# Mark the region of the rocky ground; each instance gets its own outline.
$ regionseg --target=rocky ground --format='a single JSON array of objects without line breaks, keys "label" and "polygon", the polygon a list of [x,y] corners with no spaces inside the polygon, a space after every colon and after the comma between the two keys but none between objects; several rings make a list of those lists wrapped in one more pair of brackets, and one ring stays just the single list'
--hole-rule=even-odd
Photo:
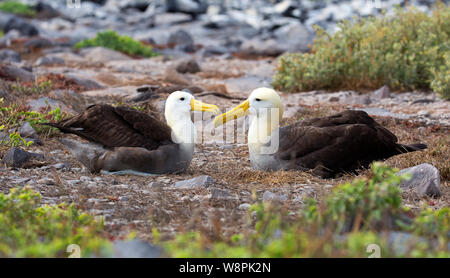
[{"label": "rocky ground", "polygon": [[[103,48],[93,48],[76,51],[70,47],[79,34],[85,35],[103,29],[112,15],[120,17],[119,13],[102,15],[101,9],[88,16],[73,15],[78,25],[59,15],[47,20],[26,21],[37,29],[41,35],[27,34],[19,28],[10,30],[0,41],[1,78],[0,95],[7,105],[14,103],[40,112],[48,106],[73,114],[82,111],[88,105],[95,103],[121,104],[138,107],[145,111],[163,111],[165,98],[174,90],[187,88],[201,101],[217,104],[224,112],[248,96],[253,88],[269,86],[277,64],[276,55],[285,50],[271,48],[269,52],[242,47],[260,40],[267,42],[260,33],[254,37],[233,45],[233,35],[226,40],[227,33],[237,29],[223,27],[223,33],[203,27],[209,20],[192,21],[184,13],[152,15],[148,5],[140,18],[150,17],[154,19],[145,29],[143,20],[135,23],[142,27],[140,35],[137,28],[128,31],[140,39],[153,37],[153,46],[163,55],[148,59],[137,58]],[[25,150],[37,154],[30,161],[10,166],[23,155],[18,151],[12,156],[8,147],[0,146],[0,155],[6,163],[0,169],[0,191],[6,193],[10,188],[28,185],[42,194],[44,203],[74,202],[80,208],[104,219],[105,226],[113,238],[120,238],[135,230],[140,239],[151,240],[151,227],[158,227],[164,240],[170,238],[176,233],[193,228],[210,227],[218,224],[226,236],[247,229],[247,209],[258,199],[282,203],[292,214],[297,212],[306,197],[321,198],[337,185],[353,179],[354,175],[346,174],[336,179],[324,180],[307,173],[288,171],[270,173],[251,170],[245,141],[222,142],[220,129],[214,140],[202,133],[203,143],[197,144],[194,159],[186,173],[157,176],[148,176],[89,174],[57,140],[64,135],[37,135],[25,125],[20,131],[23,137],[29,137],[42,143],[32,145]],[[372,92],[329,92],[319,91],[282,94],[285,111],[283,125],[306,118],[328,115],[346,109],[363,109],[396,134],[402,143],[423,142],[430,147],[423,152],[400,155],[387,160],[387,164],[401,169],[425,163],[433,164],[440,172],[440,197],[429,197],[412,188],[403,191],[404,204],[416,210],[426,203],[435,209],[450,205],[450,135],[450,104],[431,92],[390,92],[389,88],[384,87]],[[37,90],[25,95],[17,87],[32,84],[34,80],[52,80],[52,89],[43,91]],[[125,22],[118,19],[114,21],[117,26],[130,26],[137,10],[129,8]],[[211,125],[211,115],[204,114],[203,125]],[[237,125],[238,134],[246,134],[241,126]],[[368,176],[370,171],[361,171],[360,176]],[[293,17],[279,16],[288,22]],[[171,36],[174,42],[172,46],[167,43]],[[248,32],[256,29],[250,25]],[[195,123],[200,129],[200,120]],[[310,34],[306,24],[305,31]]]}]

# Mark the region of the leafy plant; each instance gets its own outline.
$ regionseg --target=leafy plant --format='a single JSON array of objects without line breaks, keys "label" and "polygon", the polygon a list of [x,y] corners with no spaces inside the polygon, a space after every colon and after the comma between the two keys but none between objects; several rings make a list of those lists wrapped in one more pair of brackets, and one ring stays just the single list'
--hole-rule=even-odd
[{"label": "leafy plant", "polygon": [[[395,170],[381,163],[373,163],[372,168],[373,176],[369,179],[358,179],[350,183],[339,186],[320,204],[313,200],[308,200],[306,206],[294,217],[289,215],[286,210],[270,203],[258,202],[251,207],[249,214],[253,232],[246,234],[235,234],[228,238],[216,234],[212,238],[206,228],[202,227],[199,231],[191,231],[177,235],[174,239],[163,244],[168,255],[175,257],[337,257],[367,257],[372,255],[368,246],[373,243],[379,246],[383,257],[449,257],[448,239],[444,241],[442,237],[448,238],[449,229],[449,209],[438,211],[424,210],[412,221],[394,227],[384,221],[385,217],[394,219],[403,216],[406,209],[402,208],[400,191],[398,184],[404,177],[395,175]],[[414,231],[415,235],[411,234],[411,241],[405,244],[406,250],[399,251],[389,243],[387,230],[394,230],[408,232]],[[348,224],[351,229],[345,229],[343,223]],[[436,245],[437,235],[439,240]]]},{"label": "leafy plant", "polygon": [[147,46],[140,42],[135,40],[128,36],[121,36],[116,33],[117,32],[110,30],[98,33],[95,38],[87,39],[77,43],[74,47],[77,49],[88,47],[94,47],[99,46],[108,48],[125,53],[131,55],[135,55],[139,56],[150,57],[157,56],[158,54],[152,51],[152,47]]},{"label": "leafy plant", "polygon": [[439,68],[438,69],[434,68],[433,71],[433,80],[431,83],[431,87],[434,91],[438,93],[445,99],[450,99],[450,52],[446,52],[444,56],[445,56],[445,63]]},{"label": "leafy plant", "polygon": [[[0,144],[6,144],[12,147],[18,147],[23,146],[28,147],[32,145],[33,143],[33,141],[28,141],[28,142],[23,138],[21,137],[19,133],[15,132],[14,132],[9,135],[9,141],[6,141],[0,140]],[[0,129],[1,131],[1,127]]]},{"label": "leafy plant", "polygon": [[48,110],[42,113],[34,111],[28,111],[26,107],[19,106],[15,104],[12,104],[8,106],[4,105],[2,100],[0,98],[0,124],[9,129],[18,129],[23,122],[29,122],[36,131],[41,134],[45,134],[48,136],[52,135],[59,131],[55,128],[39,124],[54,121],[59,121],[65,118],[69,117],[69,114],[61,111],[59,107],[52,110]]},{"label": "leafy plant", "polygon": [[18,1],[2,1],[4,2],[0,2],[0,11],[11,13],[24,16],[31,16],[35,15],[36,12],[29,6]]},{"label": "leafy plant", "polygon": [[[388,166],[378,162],[374,162],[372,166],[373,177],[369,180],[361,179],[357,179],[351,182],[337,187],[326,202],[325,220],[330,221],[337,224],[337,229],[342,230],[357,229],[355,230],[375,228],[376,224],[380,224],[380,221],[389,221],[394,215],[398,215],[401,211],[401,190],[398,186],[403,179],[410,178],[395,175],[396,171]],[[393,223],[384,223],[384,227]]]},{"label": "leafy plant", "polygon": [[450,8],[444,4],[438,3],[431,16],[412,7],[405,9],[398,7],[394,16],[390,17],[386,15],[353,20],[356,22],[343,21],[339,25],[340,30],[331,35],[319,27],[315,27],[317,32],[317,37],[310,53],[304,53],[286,54],[279,59],[277,71],[274,77],[273,86],[278,89],[291,92],[296,91],[320,89],[335,89],[339,88],[354,89],[364,88],[371,89],[386,85],[394,89],[400,90],[432,88],[448,99],[448,65],[446,61],[450,48]]},{"label": "leafy plant", "polygon": [[80,248],[81,256],[86,257],[96,254],[106,254],[110,248],[109,241],[107,240],[103,231],[103,223],[97,221],[91,216],[76,209],[74,205],[67,205],[63,203],[58,205],[40,205],[41,195],[26,187],[24,188],[12,188],[9,194],[0,193],[0,257],[68,257],[67,247],[72,244],[77,244]]},{"label": "leafy plant", "polygon": [[11,88],[16,91],[22,95],[29,95],[27,96],[34,95],[41,95],[46,94],[52,90],[53,89],[53,85],[51,81],[44,81],[40,82],[38,81],[33,83],[25,84],[21,84],[18,82],[12,85]]}]

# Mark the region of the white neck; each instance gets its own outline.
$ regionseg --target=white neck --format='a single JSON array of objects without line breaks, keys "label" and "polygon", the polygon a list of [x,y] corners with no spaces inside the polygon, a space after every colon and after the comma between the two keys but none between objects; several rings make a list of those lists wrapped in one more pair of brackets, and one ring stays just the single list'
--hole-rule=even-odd
[{"label": "white neck", "polygon": [[266,144],[271,142],[273,136],[273,132],[279,128],[279,121],[274,117],[278,118],[278,116],[263,112],[264,113],[257,113],[257,115],[252,116],[251,123],[249,128],[248,137],[248,145],[250,153],[258,154],[265,153],[262,145]]},{"label": "white neck", "polygon": [[184,144],[195,144],[195,135],[196,137],[195,127],[191,119],[189,112],[177,112],[177,111],[170,113],[166,111],[165,115],[167,123],[172,129],[172,140],[177,143]]}]

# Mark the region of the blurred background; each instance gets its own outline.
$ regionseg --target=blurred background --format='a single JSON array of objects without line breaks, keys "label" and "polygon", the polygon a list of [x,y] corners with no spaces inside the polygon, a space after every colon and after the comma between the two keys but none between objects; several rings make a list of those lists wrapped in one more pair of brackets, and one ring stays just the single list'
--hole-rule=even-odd
[{"label": "blurred background", "polygon": [[[80,0],[64,0],[42,1],[27,0],[21,2],[36,7],[39,16],[30,21],[31,26],[25,23],[19,28],[21,33],[27,35],[38,33],[44,37],[55,38],[67,35],[74,42],[90,37],[94,37],[101,30],[109,29],[158,45],[165,45],[178,39],[185,42],[178,48],[192,52],[197,50],[196,45],[202,46],[203,55],[220,55],[238,51],[266,56],[276,56],[286,51],[307,51],[314,38],[313,26],[317,25],[332,33],[337,30],[337,21],[380,14],[384,10],[390,15],[396,6],[412,5],[425,12],[429,11],[435,0],[414,0],[410,1],[400,0],[353,0],[349,1],[325,0],[281,0],[259,0],[255,1],[243,0],[127,0]],[[12,16],[1,13],[0,27],[5,30],[5,25]],[[170,36],[179,29],[187,32],[169,40]]]}]

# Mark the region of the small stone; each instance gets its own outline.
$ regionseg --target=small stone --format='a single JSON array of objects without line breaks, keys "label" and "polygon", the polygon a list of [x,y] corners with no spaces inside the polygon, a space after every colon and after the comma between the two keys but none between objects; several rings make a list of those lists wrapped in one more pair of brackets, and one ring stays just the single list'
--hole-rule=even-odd
[{"label": "small stone", "polygon": [[226,47],[222,46],[214,46],[210,45],[210,46],[205,47],[203,51],[203,57],[210,57],[216,55],[220,55],[229,54],[229,50]]},{"label": "small stone", "polygon": [[281,195],[273,193],[270,191],[265,191],[263,195],[262,200],[266,202],[283,202],[287,201],[287,196],[285,195]]},{"label": "small stone", "polygon": [[25,163],[34,158],[39,159],[43,159],[44,157],[42,154],[32,153],[23,150],[19,148],[13,147],[8,150],[3,157],[2,160],[3,163],[10,167],[22,167]]},{"label": "small stone", "polygon": [[138,239],[135,239],[127,241],[118,241],[114,242],[113,250],[114,249],[112,257],[119,258],[157,258],[162,256],[162,250],[158,247]]},{"label": "small stone", "polygon": [[159,180],[161,182],[167,184],[171,182],[171,179],[169,178],[163,178]]},{"label": "small stone", "polygon": [[172,45],[181,50],[187,52],[194,52],[195,48],[194,41],[191,35],[187,32],[183,30],[179,30],[174,33],[171,34],[167,42],[168,45]]},{"label": "small stone", "polygon": [[85,176],[82,176],[78,179],[82,182],[88,182],[93,180],[89,177]]},{"label": "small stone", "polygon": [[45,57],[40,57],[35,63],[36,66],[51,65],[64,65],[65,63],[66,62],[62,59],[57,57],[51,56],[43,56]]},{"label": "small stone", "polygon": [[314,34],[303,24],[299,21],[293,21],[288,24],[276,29],[275,34],[277,44],[281,46],[284,53],[285,51],[292,52],[297,52],[299,51],[304,52],[309,51],[313,42],[314,38]]},{"label": "small stone", "polygon": [[34,75],[30,72],[21,68],[12,65],[6,64],[2,64],[2,74],[5,78],[10,80],[12,81],[29,82],[33,82],[35,79]]},{"label": "small stone", "polygon": [[408,173],[411,175],[411,179],[403,181],[400,185],[401,188],[414,188],[416,192],[420,195],[437,196],[441,196],[440,187],[440,179],[439,170],[434,166],[428,163],[424,163],[419,165],[401,170],[395,175],[402,175]]},{"label": "small stone", "polygon": [[338,102],[340,100],[339,97],[333,96],[329,98],[328,101],[331,102]]},{"label": "small stone", "polygon": [[81,183],[81,181],[79,180],[67,180],[66,182],[71,185],[75,185]]},{"label": "small stone", "polygon": [[180,73],[196,73],[201,71],[200,67],[195,59],[191,59],[189,60],[183,61],[179,63],[176,67],[176,71]]},{"label": "small stone", "polygon": [[16,179],[12,181],[12,183],[16,184],[20,184],[18,185],[26,183],[32,179],[28,178],[18,178],[20,179]]},{"label": "small stone", "polygon": [[229,191],[227,190],[216,188],[211,188],[211,199],[218,200],[224,200],[231,199],[232,197]]},{"label": "small stone", "polygon": [[9,19],[3,27],[3,32],[6,33],[11,30],[18,30],[22,35],[27,36],[35,36],[39,34],[38,30],[34,25],[19,17],[14,16],[10,18]]},{"label": "small stone", "polygon": [[299,196],[295,197],[292,201],[295,203],[302,204],[304,203],[303,198],[303,196]]},{"label": "small stone", "polygon": [[24,122],[19,129],[19,132],[22,137],[26,137],[31,138],[38,139],[38,135],[36,131],[31,125],[29,122]]},{"label": "small stone", "polygon": [[417,112],[418,117],[419,116],[428,117],[430,116],[430,112],[426,110],[421,110]]},{"label": "small stone", "polygon": [[87,183],[87,187],[90,188],[96,188],[98,185],[96,182],[90,181],[88,182]]},{"label": "small stone", "polygon": [[54,179],[48,178],[44,178],[37,181],[38,184],[52,185],[56,185],[56,181],[55,183]]},{"label": "small stone", "polygon": [[121,196],[119,199],[119,201],[123,202],[127,202],[129,200],[129,196]]},{"label": "small stone", "polygon": [[147,185],[153,189],[162,188],[166,186],[164,183],[160,182],[151,182]]},{"label": "small stone", "polygon": [[251,206],[251,205],[247,203],[242,203],[244,204],[240,204],[238,207],[238,209],[243,210],[248,210]]},{"label": "small stone", "polygon": [[52,167],[56,169],[56,170],[69,169],[70,169],[70,164],[68,163],[57,163],[51,166]]},{"label": "small stone", "polygon": [[8,49],[4,49],[0,50],[0,61],[9,62],[15,62],[19,63],[21,60],[21,59],[20,55],[16,52],[12,50]]},{"label": "small stone", "polygon": [[81,54],[88,60],[92,62],[99,62],[104,63],[112,61],[125,61],[130,60],[132,59],[128,56],[120,52],[110,49],[102,47],[93,47],[89,48],[86,48],[81,51]]},{"label": "small stone", "polygon": [[53,43],[48,39],[41,37],[34,37],[25,42],[24,46],[30,50],[42,48],[46,48],[54,46],[53,45]]},{"label": "small stone", "polygon": [[172,186],[177,189],[186,189],[203,188],[207,188],[216,182],[215,181],[212,177],[211,177],[207,175],[202,175],[191,179],[182,181],[178,181]]},{"label": "small stone", "polygon": [[379,89],[375,91],[372,93],[372,97],[377,98],[375,99],[380,99],[389,98],[390,96],[390,89],[386,84]]}]

